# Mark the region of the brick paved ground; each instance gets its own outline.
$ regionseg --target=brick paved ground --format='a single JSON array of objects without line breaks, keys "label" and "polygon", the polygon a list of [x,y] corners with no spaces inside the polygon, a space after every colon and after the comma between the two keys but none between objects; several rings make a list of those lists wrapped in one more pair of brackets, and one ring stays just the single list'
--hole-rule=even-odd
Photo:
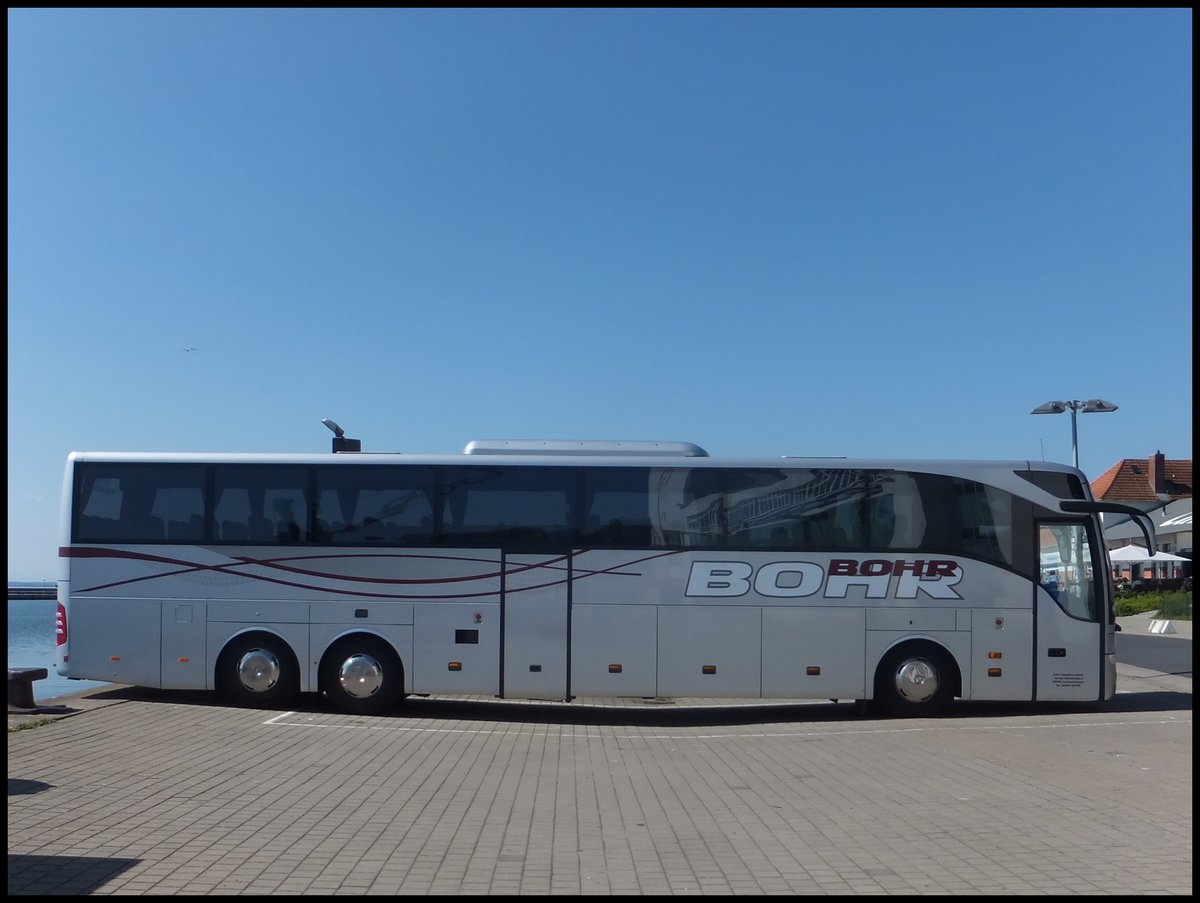
[{"label": "brick paved ground", "polygon": [[857,716],[850,705],[731,705],[713,700],[639,701],[595,700],[576,705],[415,700],[392,716],[367,718],[336,714],[319,704],[289,713],[223,708],[202,695],[116,690],[68,701],[75,714],[29,729],[8,736],[10,894],[1188,894],[1192,893],[1191,680],[1122,668],[1119,697],[1099,708],[962,706],[947,719],[889,721]]}]

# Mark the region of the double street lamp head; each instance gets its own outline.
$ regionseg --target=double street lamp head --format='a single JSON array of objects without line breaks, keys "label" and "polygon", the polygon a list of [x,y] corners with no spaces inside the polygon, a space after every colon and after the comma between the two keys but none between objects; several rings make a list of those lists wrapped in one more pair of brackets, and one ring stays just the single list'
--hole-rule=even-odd
[{"label": "double street lamp head", "polygon": [[1077,400],[1059,401],[1061,400],[1048,401],[1032,410],[1031,414],[1060,414],[1070,410],[1072,417],[1072,438],[1073,464],[1077,469],[1079,465],[1076,416],[1078,412],[1089,413],[1104,413],[1116,411],[1118,406],[1102,399],[1090,399],[1085,401]]},{"label": "double street lamp head", "polygon": [[1049,401],[1032,410],[1032,414],[1060,414],[1069,410],[1073,412],[1078,411],[1085,413],[1102,413],[1116,411],[1118,406],[1102,399],[1091,399],[1084,401],[1077,400],[1065,401]]}]

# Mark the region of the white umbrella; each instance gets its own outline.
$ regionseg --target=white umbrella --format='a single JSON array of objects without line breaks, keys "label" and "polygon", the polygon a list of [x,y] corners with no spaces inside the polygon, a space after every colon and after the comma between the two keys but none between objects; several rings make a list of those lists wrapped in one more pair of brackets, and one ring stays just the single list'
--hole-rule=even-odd
[{"label": "white umbrella", "polygon": [[1189,559],[1169,553],[1159,551],[1152,554],[1144,547],[1133,545],[1129,545],[1109,551],[1109,557],[1111,561],[1136,562],[1156,562],[1179,561],[1189,561]]}]

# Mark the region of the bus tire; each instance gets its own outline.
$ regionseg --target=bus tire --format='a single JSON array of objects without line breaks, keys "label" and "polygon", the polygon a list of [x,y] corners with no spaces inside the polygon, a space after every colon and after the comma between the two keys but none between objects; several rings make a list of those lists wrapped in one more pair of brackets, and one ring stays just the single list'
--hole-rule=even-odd
[{"label": "bus tire", "polygon": [[319,676],[321,688],[337,710],[350,714],[379,714],[390,710],[404,695],[404,674],[401,660],[391,645],[379,637],[366,633],[342,638],[333,644],[322,659]]},{"label": "bus tire", "polygon": [[951,656],[941,647],[932,643],[908,643],[891,650],[886,654],[877,669],[875,679],[875,704],[884,714],[894,717],[932,716],[944,712],[956,694],[959,683],[957,668]]},{"label": "bus tire", "polygon": [[273,634],[251,634],[234,638],[227,646],[219,658],[216,677],[217,686],[222,696],[236,706],[259,708],[277,708],[287,705],[298,692],[299,669],[288,643]]}]

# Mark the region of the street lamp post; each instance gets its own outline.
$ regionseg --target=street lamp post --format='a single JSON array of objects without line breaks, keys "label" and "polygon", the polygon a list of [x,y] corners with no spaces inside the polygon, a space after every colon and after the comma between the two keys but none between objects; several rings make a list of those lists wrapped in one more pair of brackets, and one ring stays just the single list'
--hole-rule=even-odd
[{"label": "street lamp post", "polygon": [[1089,400],[1049,401],[1032,410],[1031,414],[1060,414],[1069,410],[1071,414],[1073,465],[1079,467],[1077,427],[1077,413],[1081,411],[1085,413],[1104,413],[1116,411],[1118,406],[1101,399],[1091,399]]}]

